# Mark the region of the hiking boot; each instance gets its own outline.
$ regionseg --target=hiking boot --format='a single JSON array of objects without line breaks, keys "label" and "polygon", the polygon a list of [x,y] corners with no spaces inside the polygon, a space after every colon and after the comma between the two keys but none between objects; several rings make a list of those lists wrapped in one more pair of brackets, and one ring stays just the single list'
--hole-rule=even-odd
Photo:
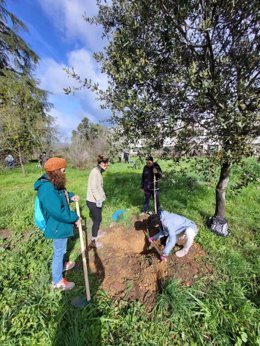
[{"label": "hiking boot", "polygon": [[63,271],[67,271],[73,268],[74,268],[76,263],[72,261],[68,261],[70,262],[65,262],[64,264]]},{"label": "hiking boot", "polygon": [[91,242],[89,244],[89,248],[97,249],[98,248],[103,248],[103,247],[102,243],[98,242],[95,240],[91,240]]},{"label": "hiking boot", "polygon": [[63,291],[68,290],[72,290],[70,289],[74,288],[75,284],[74,282],[70,282],[68,281],[64,278],[62,278],[62,280],[56,284],[53,284],[53,289],[59,289]]}]

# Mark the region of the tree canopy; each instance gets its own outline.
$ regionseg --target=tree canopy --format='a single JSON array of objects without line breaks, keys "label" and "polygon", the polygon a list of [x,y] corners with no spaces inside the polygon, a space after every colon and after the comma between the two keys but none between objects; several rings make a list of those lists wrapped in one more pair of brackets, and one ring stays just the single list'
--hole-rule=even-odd
[{"label": "tree canopy", "polygon": [[247,140],[259,134],[259,18],[259,1],[239,1],[225,2],[218,0],[212,2],[195,0],[180,2],[160,0],[152,1],[120,1],[114,0],[111,6],[99,5],[100,11],[94,22],[103,25],[104,32],[110,39],[105,51],[95,55],[109,77],[110,86],[105,93],[100,94],[113,111],[112,120],[123,127],[128,136],[138,138],[150,136],[155,144],[160,144],[165,136],[175,136],[186,139],[185,143],[202,133],[221,144],[223,160],[233,161],[238,159],[248,151]]},{"label": "tree canopy", "polygon": [[88,118],[84,117],[81,121],[76,130],[72,130],[72,140],[69,148],[68,155],[72,164],[76,167],[80,168],[84,168],[89,165],[91,165],[96,161],[98,154],[108,154],[111,145],[110,140],[111,135],[109,129],[99,124],[94,123],[90,122]]},{"label": "tree canopy", "polygon": [[224,193],[229,176],[232,163],[238,162],[245,156],[251,154],[250,141],[259,135],[259,83],[260,79],[259,58],[260,38],[259,23],[260,3],[255,0],[214,1],[196,0],[175,1],[171,0],[113,0],[110,4],[98,2],[99,12],[96,18],[86,19],[93,23],[102,25],[104,35],[108,40],[108,45],[103,51],[95,54],[96,59],[101,65],[102,71],[108,75],[109,87],[104,91],[98,89],[98,85],[93,85],[89,79],[82,80],[82,85],[97,91],[104,105],[113,111],[112,122],[120,126],[131,141],[143,138],[149,139],[152,147],[159,147],[167,136],[176,139],[175,149],[184,152],[205,142],[219,143],[221,150],[218,154],[218,160],[221,166],[220,180],[217,186],[217,202],[216,215],[224,216]]},{"label": "tree canopy", "polygon": [[0,71],[3,69],[10,69],[21,72],[30,72],[34,65],[38,60],[38,56],[33,52],[25,41],[20,37],[19,32],[22,31],[27,31],[27,28],[23,22],[13,14],[7,10],[5,6],[7,1],[3,0],[0,0]]},{"label": "tree canopy", "polygon": [[0,101],[0,144],[2,153],[11,152],[19,160],[24,174],[25,174],[23,163],[34,150],[41,147],[52,140],[55,132],[53,125],[53,118],[47,113],[51,106],[47,99],[48,93],[40,89],[37,81],[33,76],[32,72],[38,61],[38,56],[33,52],[25,41],[19,35],[20,31],[27,30],[26,26],[14,15],[5,8],[5,0],[0,0]]},{"label": "tree canopy", "polygon": [[4,75],[0,77],[0,81],[2,88],[0,94],[1,101],[0,112],[0,143],[2,150],[12,152],[19,160],[22,166],[24,159],[34,152],[35,148],[44,146],[54,138],[54,130],[52,125],[53,119],[47,113],[51,106],[47,100],[47,93],[37,87],[36,81],[27,77],[18,76],[10,71],[6,71]]}]

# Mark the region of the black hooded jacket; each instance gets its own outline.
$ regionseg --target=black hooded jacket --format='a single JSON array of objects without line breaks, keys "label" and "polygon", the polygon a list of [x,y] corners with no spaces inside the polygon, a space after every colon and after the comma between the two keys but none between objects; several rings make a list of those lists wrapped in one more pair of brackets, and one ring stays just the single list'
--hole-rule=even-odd
[{"label": "black hooded jacket", "polygon": [[154,167],[157,171],[157,173],[155,175],[156,181],[156,185],[155,187],[158,191],[159,187],[158,181],[161,179],[162,175],[162,171],[158,163],[154,162],[153,166],[149,167],[146,165],[144,166],[141,181],[141,189],[144,189],[144,191],[153,191],[154,189],[154,172],[153,174]]}]

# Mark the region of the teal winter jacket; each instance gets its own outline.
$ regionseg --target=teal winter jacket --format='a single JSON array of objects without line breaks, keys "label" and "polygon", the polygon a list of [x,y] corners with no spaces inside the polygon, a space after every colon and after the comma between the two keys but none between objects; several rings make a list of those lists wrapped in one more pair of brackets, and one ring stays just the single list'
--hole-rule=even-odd
[{"label": "teal winter jacket", "polygon": [[[73,236],[74,232],[74,223],[78,220],[78,216],[75,212],[71,210],[65,194],[65,190],[63,189],[59,190],[48,180],[48,176],[45,174],[36,181],[34,185],[34,189],[38,192],[38,196],[43,215],[46,221],[46,228],[44,232],[44,237],[51,239],[56,239],[65,238]],[[68,193],[69,197],[69,201],[71,202],[71,198],[75,195],[72,193]]]}]

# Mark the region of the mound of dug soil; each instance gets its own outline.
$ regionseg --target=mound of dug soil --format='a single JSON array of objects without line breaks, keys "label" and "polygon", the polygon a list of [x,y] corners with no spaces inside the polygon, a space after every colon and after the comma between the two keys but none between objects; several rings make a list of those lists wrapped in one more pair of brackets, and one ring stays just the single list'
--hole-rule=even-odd
[{"label": "mound of dug soil", "polygon": [[[138,300],[151,307],[155,300],[156,294],[161,288],[162,283],[169,278],[173,277],[179,280],[183,286],[191,286],[194,280],[199,277],[208,275],[213,271],[203,259],[206,254],[199,244],[194,243],[188,254],[184,258],[179,258],[173,253],[181,248],[181,242],[177,245],[172,253],[169,257],[167,262],[161,262],[157,251],[153,248],[149,248],[150,244],[147,240],[145,233],[146,227],[146,220],[139,220],[133,218],[133,226],[126,229],[121,224],[111,224],[110,228],[104,229],[105,235],[98,240],[103,243],[103,248],[96,250],[90,249],[88,253],[89,259],[89,264],[91,272],[99,278],[102,288],[111,296],[118,299]],[[157,241],[158,250],[162,250],[163,246]]]}]

